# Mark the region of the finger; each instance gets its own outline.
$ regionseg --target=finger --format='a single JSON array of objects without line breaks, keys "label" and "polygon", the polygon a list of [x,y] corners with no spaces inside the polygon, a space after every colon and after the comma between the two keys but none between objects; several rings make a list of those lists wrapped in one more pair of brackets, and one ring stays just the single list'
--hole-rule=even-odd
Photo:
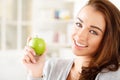
[{"label": "finger", "polygon": [[23,64],[27,64],[26,57],[24,56],[22,60]]},{"label": "finger", "polygon": [[26,55],[31,59],[29,60],[33,63],[36,63],[35,55],[34,57],[30,51],[29,54]]},{"label": "finger", "polygon": [[26,64],[31,63],[30,58],[28,56],[29,52],[28,51],[24,49],[24,54],[22,60],[24,64]]},{"label": "finger", "polygon": [[25,55],[24,58],[24,62],[29,64],[32,63],[29,57],[30,56]]},{"label": "finger", "polygon": [[32,37],[28,37],[27,40],[27,46],[29,42],[32,38]]},{"label": "finger", "polygon": [[25,45],[25,50],[30,52],[33,56],[36,56],[36,54],[34,50],[35,49],[30,48],[32,47],[26,46]]},{"label": "finger", "polygon": [[28,49],[25,50],[25,55],[27,55],[32,63],[36,63],[36,60],[34,54],[33,56],[33,52],[32,52]]}]

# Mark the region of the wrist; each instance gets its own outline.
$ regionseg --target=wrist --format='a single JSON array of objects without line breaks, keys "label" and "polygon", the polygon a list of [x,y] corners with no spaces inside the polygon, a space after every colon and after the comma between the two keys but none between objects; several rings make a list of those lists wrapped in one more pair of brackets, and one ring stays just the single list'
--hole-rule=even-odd
[{"label": "wrist", "polygon": [[27,76],[27,80],[43,80],[43,77],[39,77],[35,78],[37,77],[33,77],[29,75]]},{"label": "wrist", "polygon": [[34,78],[39,78],[43,77],[43,73],[42,72],[38,72],[37,70],[37,72],[29,71],[29,75]]}]

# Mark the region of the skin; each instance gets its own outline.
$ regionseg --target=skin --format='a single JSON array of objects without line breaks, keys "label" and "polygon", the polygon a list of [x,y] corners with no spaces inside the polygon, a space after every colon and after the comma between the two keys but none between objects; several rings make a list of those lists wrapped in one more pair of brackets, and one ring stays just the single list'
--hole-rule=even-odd
[{"label": "skin", "polygon": [[103,16],[102,13],[99,12],[95,10],[91,6],[87,6],[81,10],[77,17],[75,21],[74,27],[72,35],[73,44],[72,49],[74,53],[78,56],[90,56],[90,57],[95,54],[98,49],[103,37],[105,29],[105,21]]},{"label": "skin", "polygon": [[[33,77],[37,78],[37,77],[41,77],[43,72],[44,64],[45,64],[45,56],[46,54],[45,54],[46,52],[43,55],[40,56],[36,56],[36,54],[35,51],[30,47],[29,46],[25,46],[25,48],[24,48],[24,53],[25,55],[23,56],[23,61],[22,61],[25,66],[27,68],[28,72]],[[31,37],[28,37],[28,39],[27,39],[27,44],[28,44],[28,42],[31,40]],[[46,51],[47,51],[47,50]]]},{"label": "skin", "polygon": [[[73,53],[77,56],[76,57],[74,61],[73,66],[71,70],[69,75],[68,80],[71,80],[71,75],[72,77],[73,73],[77,73],[82,71],[81,68],[83,66],[88,66],[89,62],[93,57],[97,51],[103,38],[105,30],[105,26],[106,26],[104,17],[101,12],[97,11],[92,7],[91,6],[87,6],[83,8],[78,14],[76,20],[75,18],[75,23],[73,28],[72,37],[72,43],[73,41],[72,49]],[[73,74],[76,75],[77,78],[77,74]]]},{"label": "skin", "polygon": [[[86,65],[88,64],[82,64],[87,62],[91,61],[90,60],[95,54],[99,47],[103,37],[105,30],[105,23],[104,16],[100,12],[95,10],[94,8],[90,6],[87,6],[85,7],[79,12],[75,21],[75,22],[72,35],[71,38],[72,36],[73,46],[72,44],[72,49],[73,53],[76,55],[75,61],[74,59],[73,67],[72,67],[67,79],[67,80],[71,80],[71,76],[72,74],[76,75],[77,74],[73,74],[78,72],[75,71],[77,71],[81,72],[81,67],[84,65],[88,66]],[[32,76],[37,78],[38,77],[42,76],[42,73],[45,61],[45,54],[41,55],[42,56],[37,56],[35,55],[35,51],[28,46],[26,46],[24,50],[25,55],[23,57],[23,63],[26,67],[28,70],[28,71],[31,75]],[[28,43],[30,39],[28,39],[27,41]]]}]

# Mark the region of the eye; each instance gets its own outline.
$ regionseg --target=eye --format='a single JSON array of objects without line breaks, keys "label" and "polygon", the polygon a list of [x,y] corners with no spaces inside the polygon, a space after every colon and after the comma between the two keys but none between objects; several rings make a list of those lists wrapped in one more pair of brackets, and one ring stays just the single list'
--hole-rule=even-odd
[{"label": "eye", "polygon": [[77,27],[78,27],[82,28],[82,24],[78,22],[76,23],[75,23]]},{"label": "eye", "polygon": [[89,31],[91,34],[98,35],[98,33],[96,31],[92,30]]}]

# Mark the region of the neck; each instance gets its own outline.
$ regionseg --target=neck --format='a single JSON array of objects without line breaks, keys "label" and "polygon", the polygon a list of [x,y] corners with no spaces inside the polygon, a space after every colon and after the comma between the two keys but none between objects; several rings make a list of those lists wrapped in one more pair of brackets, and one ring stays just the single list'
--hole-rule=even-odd
[{"label": "neck", "polygon": [[77,60],[79,64],[80,62],[84,63],[85,62],[89,62],[91,59],[91,57],[85,56],[76,56],[75,60]]},{"label": "neck", "polygon": [[77,56],[74,61],[74,66],[73,66],[75,70],[79,71],[81,74],[82,68],[83,66],[87,67],[88,66],[91,59],[90,57],[82,56]]}]

